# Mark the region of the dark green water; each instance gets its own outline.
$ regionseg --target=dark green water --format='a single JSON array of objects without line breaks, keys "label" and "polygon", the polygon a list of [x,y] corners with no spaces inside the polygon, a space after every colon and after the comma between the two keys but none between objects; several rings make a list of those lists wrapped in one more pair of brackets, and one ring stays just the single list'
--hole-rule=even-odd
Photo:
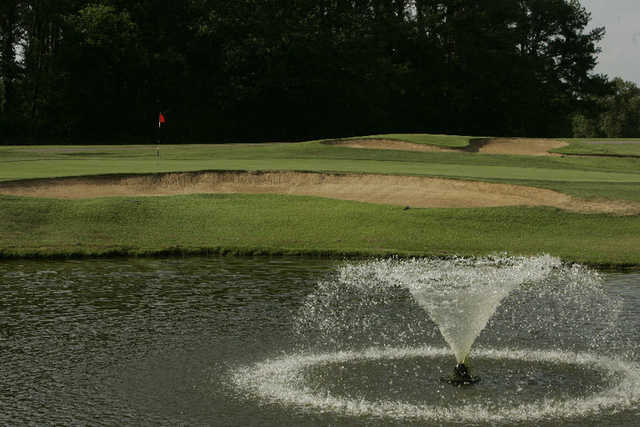
[{"label": "dark green water", "polygon": [[[215,426],[348,425],[433,425],[425,420],[400,420],[319,412],[260,400],[235,387],[230,378],[234,369],[288,353],[300,344],[291,326],[301,305],[320,279],[325,278],[335,269],[336,261],[276,258],[194,258],[186,259],[62,261],[50,262],[13,261],[0,263],[0,425],[211,425]],[[425,383],[414,379],[426,371],[437,377],[443,369],[434,369],[430,358],[407,358],[393,363],[364,361],[313,366],[305,372],[310,387],[324,389],[339,396],[357,394],[360,389],[366,399],[392,398],[419,403],[422,394],[415,389]],[[479,360],[477,366],[489,374],[486,385],[495,395],[502,389],[500,377],[529,372],[526,381],[510,381],[503,396],[528,386],[554,397],[573,396],[606,390],[612,380],[593,370],[540,363],[533,368],[525,362],[512,362],[505,373],[503,364]],[[624,304],[618,320],[620,351],[633,360],[633,346],[640,342],[640,274],[607,274],[605,289]],[[639,425],[640,412],[637,406],[620,411],[609,410],[586,417],[536,421],[529,425]],[[397,379],[395,387],[381,380],[385,375]],[[432,404],[443,396],[434,394]]]}]

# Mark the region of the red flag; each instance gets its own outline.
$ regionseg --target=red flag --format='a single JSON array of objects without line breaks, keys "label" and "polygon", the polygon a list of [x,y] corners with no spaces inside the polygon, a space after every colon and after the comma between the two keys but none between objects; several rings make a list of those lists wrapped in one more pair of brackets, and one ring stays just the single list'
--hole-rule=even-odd
[{"label": "red flag", "polygon": [[158,119],[158,126],[160,129],[161,125],[165,123],[165,119],[162,113],[160,111]]}]

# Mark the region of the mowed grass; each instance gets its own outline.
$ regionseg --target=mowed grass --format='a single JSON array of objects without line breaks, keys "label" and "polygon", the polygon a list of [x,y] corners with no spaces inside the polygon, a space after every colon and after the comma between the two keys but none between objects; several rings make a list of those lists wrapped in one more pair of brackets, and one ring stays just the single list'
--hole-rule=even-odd
[{"label": "mowed grass", "polygon": [[[306,197],[263,195],[196,195],[163,197],[107,198],[71,201],[0,196],[0,256],[79,256],[211,253],[240,253],[361,255],[480,255],[504,251],[516,254],[550,253],[566,260],[595,264],[640,266],[640,217],[572,213],[549,208],[415,209]],[[163,145],[157,158],[155,145],[129,146],[42,146],[0,147],[0,181],[67,176],[209,170],[289,170],[346,173],[365,173],[428,176],[518,184],[550,189],[587,199],[610,199],[640,202],[640,157],[539,157],[452,152],[440,153],[358,149],[312,141],[299,143],[196,145]],[[421,143],[468,144],[469,137],[399,134],[378,136]],[[591,150],[597,146],[578,141]],[[603,144],[615,148],[621,144]]]},{"label": "mowed grass", "polygon": [[435,153],[358,149],[324,144],[318,141],[300,143],[205,145],[169,145],[160,147],[160,158],[156,157],[155,145],[143,146],[102,146],[80,147],[74,146],[0,147],[0,180],[5,180],[115,173],[149,173],[175,171],[216,170],[287,170],[350,173],[368,173],[443,177],[459,179],[509,183],[547,188],[584,198],[622,199],[640,201],[640,192],[631,190],[640,182],[640,158],[573,157],[541,157],[475,154],[469,153]]},{"label": "mowed grass", "polygon": [[247,254],[354,255],[388,255],[393,254],[422,256],[481,255],[505,251],[525,255],[548,253],[570,261],[613,266],[640,265],[640,217],[576,214],[548,208],[414,209],[301,196],[259,195],[191,195],[163,197],[107,198],[80,200],[57,200],[0,196],[0,257],[139,255],[223,253]]},{"label": "mowed grass", "polygon": [[640,139],[624,139],[623,138],[610,140],[604,139],[568,139],[569,145],[552,151],[558,153],[578,155],[618,156],[640,157]]}]

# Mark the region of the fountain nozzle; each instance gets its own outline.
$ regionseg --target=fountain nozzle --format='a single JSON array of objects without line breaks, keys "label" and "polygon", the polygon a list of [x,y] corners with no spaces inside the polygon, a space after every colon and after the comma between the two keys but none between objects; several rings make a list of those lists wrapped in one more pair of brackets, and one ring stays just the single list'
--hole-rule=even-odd
[{"label": "fountain nozzle", "polygon": [[457,386],[465,386],[475,384],[480,381],[480,377],[476,377],[472,376],[467,367],[464,363],[458,363],[455,367],[453,373],[450,377],[441,379],[452,385]]}]

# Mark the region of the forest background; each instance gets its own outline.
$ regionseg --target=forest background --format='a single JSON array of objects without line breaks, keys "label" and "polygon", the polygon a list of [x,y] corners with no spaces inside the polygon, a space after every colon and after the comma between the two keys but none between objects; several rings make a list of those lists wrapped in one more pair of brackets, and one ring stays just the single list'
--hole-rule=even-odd
[{"label": "forest background", "polygon": [[155,139],[159,111],[167,118],[164,139],[172,143],[264,140],[296,140],[395,132],[420,132],[491,136],[573,137],[640,137],[640,90],[634,83],[593,73],[605,28],[586,30],[591,16],[576,0],[350,0],[293,0],[286,2],[270,0],[93,0],[3,0],[0,4],[0,144],[63,142],[147,142]]}]

